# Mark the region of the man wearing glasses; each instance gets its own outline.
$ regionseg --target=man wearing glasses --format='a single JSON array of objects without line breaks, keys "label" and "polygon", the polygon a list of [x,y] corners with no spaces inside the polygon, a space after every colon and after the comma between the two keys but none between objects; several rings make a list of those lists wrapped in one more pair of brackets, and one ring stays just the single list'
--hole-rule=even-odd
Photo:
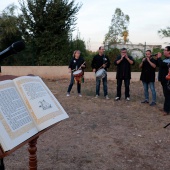
[{"label": "man wearing glasses", "polygon": [[131,71],[131,65],[134,65],[135,63],[135,62],[132,56],[130,56],[127,54],[127,50],[126,48],[122,48],[121,51],[121,55],[117,57],[115,61],[114,62],[114,63],[117,67],[117,72],[116,76],[117,82],[117,95],[115,99],[116,101],[121,99],[121,90],[122,82],[124,79],[125,89],[125,98],[128,102],[130,100],[130,96],[129,91],[130,93],[129,85],[130,87]]},{"label": "man wearing glasses", "polygon": [[170,83],[169,85],[170,81],[170,80],[167,80],[166,77],[167,76],[170,65],[170,46],[166,46],[164,50],[164,53],[165,59],[162,60],[161,58],[162,54],[160,53],[158,53],[157,60],[158,60],[159,70],[158,79],[161,83],[163,90],[164,97],[165,97],[163,109],[163,115],[169,115],[170,113],[170,88],[169,90]]}]

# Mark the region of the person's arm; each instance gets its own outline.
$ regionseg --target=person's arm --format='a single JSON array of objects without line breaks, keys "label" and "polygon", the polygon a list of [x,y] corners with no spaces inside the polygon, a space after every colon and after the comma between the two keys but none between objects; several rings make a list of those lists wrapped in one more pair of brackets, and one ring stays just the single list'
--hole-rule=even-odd
[{"label": "person's arm", "polygon": [[158,63],[159,67],[161,67],[166,68],[168,64],[164,62],[163,61],[161,58],[158,58]]},{"label": "person's arm", "polygon": [[123,56],[118,60],[115,62],[118,64],[120,64],[124,57]]},{"label": "person's arm", "polygon": [[146,58],[143,58],[141,64],[140,62],[139,68],[142,68],[143,64],[143,62],[144,62]]},{"label": "person's arm", "polygon": [[123,57],[119,56],[118,56],[114,62],[114,65],[116,65],[120,64],[123,59]]},{"label": "person's arm", "polygon": [[125,57],[126,59],[131,65],[135,63],[134,62],[133,58],[127,55]]},{"label": "person's arm", "polygon": [[163,62],[162,58],[161,60],[162,55],[159,51],[157,55],[157,60],[159,67],[167,67],[167,63]]},{"label": "person's arm", "polygon": [[156,64],[150,61],[150,60],[147,56],[147,60],[151,66],[151,67],[156,68]]}]

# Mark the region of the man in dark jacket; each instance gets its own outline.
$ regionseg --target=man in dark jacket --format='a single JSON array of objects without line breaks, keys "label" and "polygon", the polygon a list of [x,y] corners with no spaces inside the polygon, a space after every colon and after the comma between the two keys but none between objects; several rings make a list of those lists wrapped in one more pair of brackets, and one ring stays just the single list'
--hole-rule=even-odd
[{"label": "man in dark jacket", "polygon": [[145,100],[140,103],[149,103],[149,96],[148,87],[150,87],[152,94],[152,101],[150,105],[151,106],[157,105],[156,104],[156,99],[155,82],[155,75],[156,61],[151,55],[151,51],[149,50],[147,50],[145,55],[147,56],[143,58],[141,63],[140,63],[139,67],[142,68],[140,79],[142,81],[144,89],[144,92]]},{"label": "man in dark jacket", "polygon": [[164,102],[163,111],[164,112],[163,115],[169,115],[170,113],[170,89],[168,87],[168,83],[170,83],[170,80],[168,80],[166,79],[166,75],[168,75],[168,71],[170,66],[170,46],[166,46],[164,50],[164,54],[165,58],[163,61],[161,58],[162,54],[160,53],[158,53],[158,57],[157,61],[159,66],[159,70],[158,79],[161,83],[163,89],[163,93],[165,98]]},{"label": "man in dark jacket", "polygon": [[129,90],[131,75],[131,65],[134,65],[135,63],[134,59],[132,58],[134,57],[128,56],[127,51],[127,49],[126,48],[122,48],[121,51],[121,55],[117,57],[115,61],[114,60],[114,64],[117,66],[117,72],[116,76],[117,82],[117,95],[115,99],[116,100],[120,100],[121,96],[121,90],[122,82],[124,79],[125,89],[125,98],[128,102],[130,100],[130,96],[129,91],[131,90]]},{"label": "man in dark jacket", "polygon": [[[105,69],[106,72],[108,67],[109,69],[110,65],[110,61],[108,57],[104,54],[104,47],[102,46],[100,47],[99,48],[99,53],[95,56],[93,58],[91,65],[92,68],[95,73],[100,69],[102,68]],[[107,84],[107,72],[106,75],[103,79],[102,77],[103,85],[104,95],[106,99],[109,99],[108,95]],[[96,78],[96,97],[94,98],[98,98],[100,94],[100,85],[101,79],[97,77]]]}]

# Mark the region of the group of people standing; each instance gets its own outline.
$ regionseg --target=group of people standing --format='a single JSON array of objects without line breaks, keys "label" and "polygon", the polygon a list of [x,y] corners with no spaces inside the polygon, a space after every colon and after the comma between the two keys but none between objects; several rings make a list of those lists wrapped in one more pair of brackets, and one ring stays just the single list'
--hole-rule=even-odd
[{"label": "group of people standing", "polygon": [[[158,79],[161,83],[163,89],[163,93],[165,98],[164,105],[162,111],[164,115],[170,114],[170,89],[168,85],[168,82],[170,87],[170,80],[165,79],[168,73],[170,64],[170,46],[166,46],[164,50],[165,59],[162,59],[162,54],[160,53],[157,54],[156,58],[154,58],[150,50],[146,50],[145,56],[139,66],[141,69],[141,73],[140,80],[142,81],[144,90],[144,95],[145,99],[140,103],[149,103],[149,88],[151,89],[152,97],[152,102],[150,103],[150,107],[156,105],[156,98],[155,81],[155,77],[156,67],[159,67]],[[120,55],[115,59],[114,64],[117,68],[116,78],[117,82],[117,93],[115,98],[115,102],[121,99],[121,91],[122,83],[124,80],[125,90],[125,100],[130,101],[130,89],[131,69],[131,65],[135,65],[135,61],[132,56],[129,56],[125,47],[120,50]],[[103,83],[104,98],[109,99],[108,93],[107,80],[107,70],[110,66],[110,61],[108,57],[104,53],[104,46],[99,46],[98,54],[94,56],[91,65],[93,72],[97,73],[96,72],[101,69],[104,69],[106,72],[105,76],[101,78],[96,77],[96,94],[95,98],[98,98],[100,95],[100,88],[101,80]],[[69,96],[75,79],[74,76],[74,71],[79,69],[83,70],[81,75],[82,79],[84,75],[84,70],[86,66],[85,62],[79,50],[73,52],[73,57],[70,62],[69,67],[69,71],[71,74],[71,80],[67,92],[67,96]],[[81,91],[81,79],[76,81],[78,94],[82,98]]]},{"label": "group of people standing", "polygon": [[158,76],[158,80],[161,83],[165,100],[164,99],[164,104],[163,109],[159,109],[163,112],[163,115],[167,115],[170,114],[170,79],[165,78],[168,74],[170,70],[170,46],[166,46],[163,53],[165,58],[164,59],[160,58],[162,57],[162,54],[159,52],[155,57],[157,58],[153,58],[150,50],[147,50],[145,56],[139,66],[142,69],[141,74],[140,80],[142,81],[144,89],[144,93],[145,99],[140,103],[149,103],[149,95],[148,88],[150,88],[152,93],[152,101],[150,104],[150,106],[152,106],[156,105],[156,100],[155,81],[155,75],[156,67],[159,67]]}]

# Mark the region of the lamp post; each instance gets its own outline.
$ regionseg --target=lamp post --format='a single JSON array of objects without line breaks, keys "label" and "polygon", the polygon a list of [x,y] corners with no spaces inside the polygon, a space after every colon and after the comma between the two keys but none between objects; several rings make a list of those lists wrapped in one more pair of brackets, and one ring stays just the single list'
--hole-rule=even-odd
[{"label": "lamp post", "polygon": [[144,53],[145,55],[146,47],[146,43],[145,41],[144,48]]}]

